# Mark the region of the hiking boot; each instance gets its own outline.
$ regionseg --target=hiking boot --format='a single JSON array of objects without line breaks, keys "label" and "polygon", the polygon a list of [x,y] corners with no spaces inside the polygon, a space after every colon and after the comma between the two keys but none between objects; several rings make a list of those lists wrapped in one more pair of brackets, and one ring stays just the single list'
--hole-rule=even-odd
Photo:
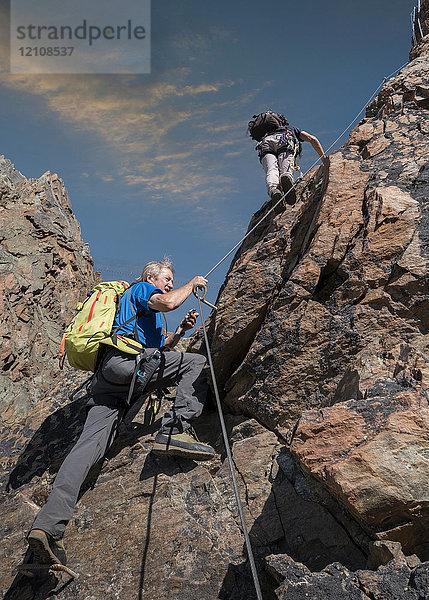
[{"label": "hiking boot", "polygon": [[294,184],[293,178],[287,173],[281,175],[280,179],[282,188],[285,195],[285,201],[290,205],[295,204],[296,199],[295,188],[290,191]]},{"label": "hiking boot", "polygon": [[279,201],[283,194],[281,190],[277,187],[275,187],[270,189],[269,194],[270,197],[274,203]]},{"label": "hiking boot", "polygon": [[178,434],[166,434],[159,431],[155,438],[155,443],[152,450],[156,455],[172,455],[201,460],[209,460],[215,456],[215,450],[209,445],[199,441],[193,429],[189,428],[185,432]]},{"label": "hiking boot", "polygon": [[278,187],[274,188],[271,188],[269,194],[271,198],[272,202],[272,206],[274,209],[274,213],[277,215],[283,212],[285,206],[284,204],[284,200],[285,199],[281,200],[283,193]]},{"label": "hiking boot", "polygon": [[64,547],[63,540],[55,540],[48,534],[41,530],[34,529],[30,531],[27,537],[27,542],[33,553],[34,559],[36,563],[45,565],[58,564],[66,565],[66,555]]}]

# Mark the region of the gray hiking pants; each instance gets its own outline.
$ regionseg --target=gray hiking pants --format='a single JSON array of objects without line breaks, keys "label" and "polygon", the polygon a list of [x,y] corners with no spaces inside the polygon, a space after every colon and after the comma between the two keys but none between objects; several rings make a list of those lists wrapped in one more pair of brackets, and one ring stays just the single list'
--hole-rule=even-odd
[{"label": "gray hiking pants", "polygon": [[278,187],[280,182],[280,175],[287,174],[293,184],[294,180],[292,167],[293,163],[293,154],[281,138],[283,133],[275,133],[270,135],[266,135],[260,143],[256,146],[260,159],[261,163],[266,175],[266,183],[267,191],[269,196],[272,189]]},{"label": "gray hiking pants", "polygon": [[[108,351],[93,381],[87,418],[80,438],[65,459],[55,479],[52,491],[47,501],[36,517],[31,529],[40,529],[51,535],[55,539],[60,539],[63,535],[67,524],[73,514],[81,486],[91,467],[101,459],[114,441],[119,425],[126,412],[126,400],[135,365],[135,357],[113,349]],[[189,422],[201,414],[207,394],[207,381],[204,369],[205,357],[197,354],[173,352],[164,352],[161,363],[144,390],[148,392],[178,384],[174,405],[162,418],[161,431],[165,433],[180,433],[190,426]],[[137,377],[133,400],[137,399],[142,391],[139,387],[139,378]]]}]

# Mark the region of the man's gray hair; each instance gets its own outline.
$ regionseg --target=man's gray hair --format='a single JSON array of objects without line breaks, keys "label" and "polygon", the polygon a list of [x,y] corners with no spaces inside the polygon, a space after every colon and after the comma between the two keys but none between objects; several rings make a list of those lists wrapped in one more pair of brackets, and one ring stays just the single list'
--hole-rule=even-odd
[{"label": "man's gray hair", "polygon": [[146,281],[149,274],[153,277],[157,277],[163,269],[169,269],[174,273],[173,265],[171,259],[165,256],[164,259],[160,261],[152,261],[147,263],[144,267],[141,275],[139,279],[141,281]]}]

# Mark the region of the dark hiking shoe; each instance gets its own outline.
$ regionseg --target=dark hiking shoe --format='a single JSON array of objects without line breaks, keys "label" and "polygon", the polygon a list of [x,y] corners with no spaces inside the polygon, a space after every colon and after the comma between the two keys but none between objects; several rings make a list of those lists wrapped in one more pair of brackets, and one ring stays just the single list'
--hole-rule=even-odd
[{"label": "dark hiking shoe", "polygon": [[283,174],[280,179],[282,188],[285,195],[285,200],[288,204],[292,205],[296,203],[296,198],[295,189],[290,190],[293,187],[294,183],[293,179],[287,174]]},{"label": "dark hiking shoe", "polygon": [[285,206],[284,203],[284,199],[280,201],[283,195],[283,192],[278,188],[272,188],[269,194],[271,198],[272,202],[272,206],[274,207],[274,213],[277,215],[283,212]]},{"label": "dark hiking shoe", "polygon": [[66,555],[64,547],[63,540],[54,540],[52,537],[41,530],[35,529],[30,531],[27,537],[27,541],[29,546],[33,552],[34,559],[36,563],[45,565],[58,564],[66,565]]},{"label": "dark hiking shoe", "polygon": [[276,202],[280,200],[283,194],[281,190],[277,187],[273,187],[275,188],[271,188],[269,192],[269,195],[273,202]]},{"label": "dark hiking shoe", "polygon": [[197,460],[209,460],[215,456],[215,450],[209,445],[199,441],[194,431],[190,428],[185,432],[178,434],[166,434],[159,432],[156,436],[154,446],[152,450],[156,455],[171,455],[180,456]]}]

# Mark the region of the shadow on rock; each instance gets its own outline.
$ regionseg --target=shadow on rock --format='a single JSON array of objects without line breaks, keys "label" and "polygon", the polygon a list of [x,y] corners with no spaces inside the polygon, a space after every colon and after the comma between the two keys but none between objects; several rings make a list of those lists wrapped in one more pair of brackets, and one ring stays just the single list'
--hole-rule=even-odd
[{"label": "shadow on rock", "polygon": [[[270,555],[287,554],[295,561],[302,563],[313,572],[318,572],[331,563],[337,562],[342,564],[352,571],[365,568],[366,556],[351,538],[338,518],[320,504],[304,478],[298,471],[288,449],[284,448],[277,458],[278,468],[270,493],[259,516],[255,521],[249,533],[264,600],[275,600],[277,597],[274,591],[279,585],[266,571],[265,558]],[[248,560],[240,564],[230,565],[218,597],[222,600],[256,600],[256,594]]]},{"label": "shadow on rock", "polygon": [[[48,598],[52,598],[57,596],[70,585],[73,579],[64,582],[53,574],[43,571],[32,578],[18,573],[2,600],[44,600]],[[24,563],[32,563],[32,552],[28,549],[22,561]]]},{"label": "shadow on rock", "polygon": [[158,481],[158,475],[164,474],[170,477],[181,472],[187,473],[196,467],[198,464],[191,460],[165,456],[157,456],[150,452],[146,458],[143,468],[140,475],[140,481],[144,481],[153,478],[153,484],[148,508],[145,541],[142,557],[140,574],[139,591],[138,600],[143,600],[143,594],[145,579],[146,564],[151,538],[152,513]]},{"label": "shadow on rock", "polygon": [[[40,477],[47,471],[52,475],[56,474],[65,458],[81,434],[86,417],[86,398],[81,398],[61,408],[47,417],[28,443],[10,474],[6,487],[7,491],[14,490],[30,482],[35,476]],[[120,427],[119,434],[106,456],[110,459],[117,455],[123,448],[134,443],[143,435],[154,432],[159,426],[159,421],[154,422],[150,415],[145,415],[145,424],[132,421],[144,404],[148,397],[144,396],[137,400],[127,412]],[[91,470],[93,480],[95,466]]]},{"label": "shadow on rock", "polygon": [[36,476],[40,477],[48,470],[53,474],[57,472],[63,460],[74,444],[81,433],[86,416],[85,406],[86,400],[79,399],[58,410],[47,417],[28,443],[10,474],[6,487],[8,492],[28,483]]},{"label": "shadow on rock", "polygon": [[[48,470],[52,475],[57,472],[63,460],[74,444],[81,433],[86,415],[85,405],[86,401],[82,398],[58,410],[47,418],[28,443],[9,477],[8,490],[14,490],[30,482],[35,477],[40,477]],[[73,580],[65,581],[51,573],[42,570],[34,578],[18,573],[4,596],[4,600],[42,600],[59,595]],[[143,406],[146,398],[144,397],[135,402],[125,416],[116,439],[107,453],[105,458],[113,460],[125,447],[132,446],[142,436],[153,432],[159,428],[159,420],[145,419],[146,424],[132,421]],[[182,461],[187,464],[179,465],[180,461],[173,460],[166,457],[155,457],[148,455],[140,480],[150,477],[154,478],[153,496],[156,488],[158,473],[164,472],[168,474],[192,469],[196,465],[191,461]],[[104,461],[104,457],[92,467],[80,489],[79,501],[88,489],[93,488],[101,472]],[[37,484],[31,496],[36,495],[38,501],[45,500],[48,490],[44,489],[42,494],[37,488]],[[31,552],[28,548],[24,557],[19,562],[23,564],[33,562]],[[148,523],[150,529],[150,510]]]}]

